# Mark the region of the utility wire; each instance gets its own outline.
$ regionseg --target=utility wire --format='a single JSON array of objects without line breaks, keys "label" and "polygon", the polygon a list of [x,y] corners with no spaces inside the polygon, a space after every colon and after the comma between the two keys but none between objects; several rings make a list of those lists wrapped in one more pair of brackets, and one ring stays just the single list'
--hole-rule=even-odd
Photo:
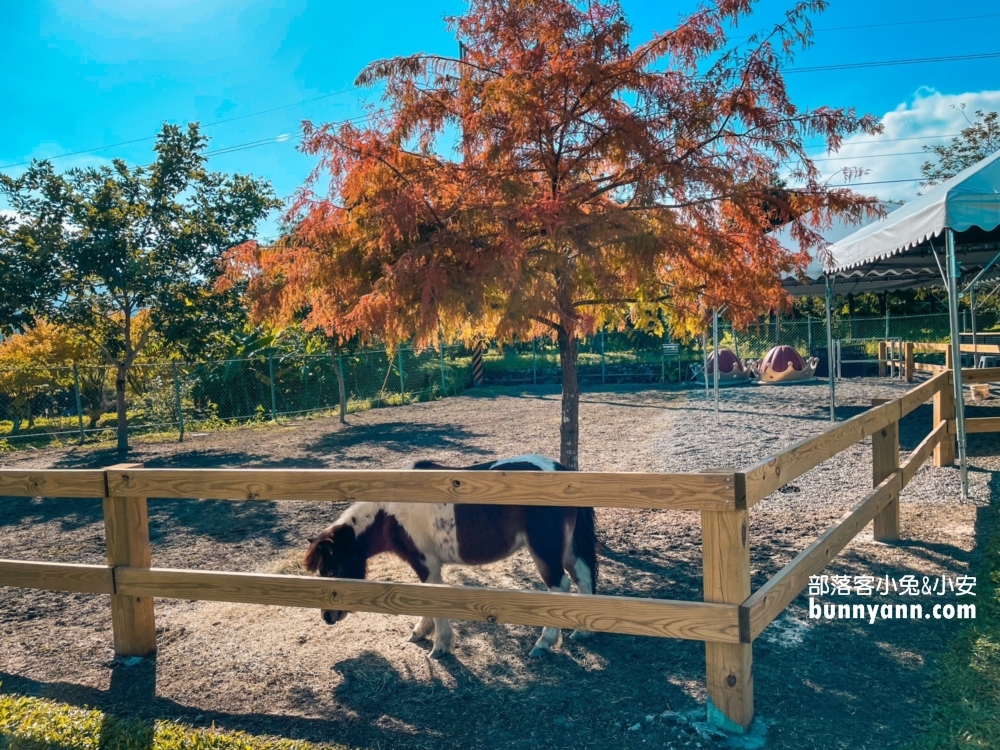
[{"label": "utility wire", "polygon": [[[201,125],[202,128],[208,128],[265,114],[313,102],[356,91],[356,86],[326,94],[278,106],[212,122]],[[155,140],[156,135],[145,137],[61,154],[45,158],[49,161],[98,152],[114,148]],[[0,169],[6,169],[29,165],[30,161],[0,165]]]},{"label": "utility wire", "polygon": [[809,159],[814,162],[840,161],[847,160],[861,160],[871,158],[884,158],[888,157],[910,155],[926,154],[929,152],[923,151],[911,151],[907,152],[894,152],[878,153],[854,156],[843,156]]},{"label": "utility wire", "polygon": [[883,67],[903,65],[963,61],[978,60],[1000,58],[1000,52],[991,52],[966,55],[946,56],[879,61],[859,63],[851,63],[782,69],[781,73],[805,73],[857,69]]},{"label": "utility wire", "polygon": [[814,29],[815,33],[889,27],[960,21],[976,20],[1000,17],[1000,13],[944,18],[904,21],[837,27],[829,27]]}]

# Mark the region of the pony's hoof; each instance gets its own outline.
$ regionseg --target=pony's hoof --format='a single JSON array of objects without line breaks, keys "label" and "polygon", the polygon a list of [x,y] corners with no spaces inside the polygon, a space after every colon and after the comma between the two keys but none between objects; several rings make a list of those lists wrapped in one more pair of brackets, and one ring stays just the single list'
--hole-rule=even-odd
[{"label": "pony's hoof", "polygon": [[529,654],[529,658],[539,658],[549,653],[550,649],[537,646],[531,650]]},{"label": "pony's hoof", "polygon": [[426,640],[427,635],[418,632],[414,632],[409,636],[408,641],[412,643],[417,643]]},{"label": "pony's hoof", "polygon": [[579,630],[575,630],[569,635],[570,639],[576,641],[585,640],[590,638],[594,636],[594,631]]},{"label": "pony's hoof", "polygon": [[446,656],[450,655],[450,651],[443,648],[434,648],[430,654],[430,658],[437,660],[444,658]]}]

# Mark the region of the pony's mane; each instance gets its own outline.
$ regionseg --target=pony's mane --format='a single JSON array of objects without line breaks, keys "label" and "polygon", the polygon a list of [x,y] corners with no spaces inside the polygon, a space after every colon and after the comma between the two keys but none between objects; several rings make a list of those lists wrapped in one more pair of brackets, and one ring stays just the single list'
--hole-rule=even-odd
[{"label": "pony's mane", "polygon": [[332,538],[328,531],[324,531],[312,540],[303,560],[303,566],[306,571],[311,572],[318,572],[322,554],[319,548],[322,541]]}]

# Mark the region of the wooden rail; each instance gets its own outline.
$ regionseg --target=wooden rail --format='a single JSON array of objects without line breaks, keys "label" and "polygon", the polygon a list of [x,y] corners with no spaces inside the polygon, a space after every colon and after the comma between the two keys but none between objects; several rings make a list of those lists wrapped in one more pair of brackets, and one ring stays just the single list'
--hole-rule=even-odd
[{"label": "wooden rail", "polygon": [[564,628],[731,643],[740,642],[738,606],[732,605],[598,595],[490,589],[478,587],[403,583],[277,575],[126,567],[115,569],[116,592],[141,597],[160,597],[383,613],[396,615],[403,614]]},{"label": "wooden rail", "polygon": [[1000,368],[962,368],[962,375],[963,384],[969,385],[970,384],[1000,382]]},{"label": "wooden rail", "polygon": [[903,474],[903,487],[907,485],[926,460],[928,459],[939,442],[946,436],[948,423],[940,422],[931,432],[911,453],[901,469]]},{"label": "wooden rail", "polygon": [[835,556],[887,505],[897,497],[902,488],[902,471],[896,471],[886,479],[870,494],[804,550],[741,605],[749,624],[750,638],[755,639],[787,606],[807,585],[810,577],[826,567]]},{"label": "wooden rail", "polygon": [[[959,347],[963,353],[976,353],[988,355],[1000,354],[1000,346],[993,344],[989,344],[981,343],[974,347],[971,343],[967,344],[962,343]],[[951,343],[933,343],[915,342],[914,344],[917,350],[932,351],[951,351]]]},{"label": "wooden rail", "polygon": [[104,565],[88,565],[40,562],[28,562],[0,559],[0,586],[7,586],[54,591],[108,594],[114,593],[112,567]]},{"label": "wooden rail", "polygon": [[105,470],[85,470],[67,469],[45,470],[19,470],[1,469],[0,474],[0,496],[24,497],[101,498],[106,495]]},{"label": "wooden rail", "polygon": [[781,487],[851,446],[901,418],[901,400],[897,399],[873,408],[826,431],[817,436],[802,441],[769,458],[762,461],[743,472],[747,506],[751,507]]},{"label": "wooden rail", "polygon": [[590,473],[582,472],[352,470],[214,469],[131,469],[107,471],[108,488],[111,493],[163,498],[191,498],[225,500],[292,500],[338,502],[372,501],[376,502],[465,503],[583,507],[613,507],[725,511],[736,509],[742,502],[736,491],[735,472],[707,474]]},{"label": "wooden rail", "polygon": [[[868,523],[874,523],[875,537],[889,542],[899,537],[899,494],[933,452],[937,466],[952,462],[954,409],[950,370],[941,367],[938,374],[907,392],[741,471],[721,470],[697,474],[219,469],[150,469],[125,464],[101,470],[0,470],[0,496],[103,498],[109,565],[75,565],[0,560],[0,586],[109,594],[112,602],[112,627],[116,653],[144,655],[155,649],[154,597],[206,600],[442,617],[700,640],[705,641],[709,719],[737,732],[749,724],[753,715],[752,641]],[[147,510],[147,497],[236,500],[373,501],[506,504],[581,507],[598,506],[702,511],[704,601],[696,602],[290,576],[151,568]],[[756,592],[750,586],[749,508],[792,480],[869,436],[873,446],[873,491]],[[899,420],[933,398],[934,428],[901,465],[899,459]],[[989,370],[962,370],[967,383],[1000,381],[1000,367]],[[970,432],[1000,430],[1000,419],[969,419]],[[913,375],[912,344],[905,344],[907,379]]]},{"label": "wooden rail", "polygon": [[[1000,417],[982,417],[980,418],[965,418],[966,434],[996,432],[1000,431]],[[946,424],[948,434],[953,435],[957,434],[956,420],[949,420]]]}]

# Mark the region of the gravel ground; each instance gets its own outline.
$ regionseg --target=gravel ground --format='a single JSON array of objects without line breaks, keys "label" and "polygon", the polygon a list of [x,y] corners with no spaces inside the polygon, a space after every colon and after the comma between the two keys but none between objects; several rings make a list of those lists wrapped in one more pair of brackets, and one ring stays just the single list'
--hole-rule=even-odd
[{"label": "gravel ground", "polygon": [[[0,680],[5,691],[37,694],[137,715],[365,747],[707,747],[720,744],[699,721],[704,701],[704,648],[700,643],[611,635],[567,645],[544,660],[527,659],[537,628],[456,622],[456,656],[438,663],[427,658],[429,646],[405,642],[414,618],[358,614],[330,629],[310,610],[157,600],[158,654],[133,666],[113,662],[107,597],[3,589],[0,595]],[[754,644],[757,723],[754,734],[773,748],[894,748],[912,738],[930,668],[960,622],[810,621],[803,595]],[[528,452],[558,455],[558,392],[535,390],[463,397],[354,414],[346,428],[329,419],[203,435],[183,443],[137,443],[130,459],[154,466],[403,467],[417,456],[458,463]],[[621,388],[585,394],[581,408],[581,465],[586,470],[664,472],[747,466],[828,427],[826,384],[725,389],[719,416],[702,394]],[[829,573],[932,576],[964,574],[971,562],[1000,466],[1000,444],[990,435],[971,436],[971,501],[961,501],[957,469],[925,466],[903,493],[903,540],[897,545],[876,544],[866,529],[834,563]],[[294,573],[306,538],[340,511],[310,503],[154,501],[150,505],[154,566]],[[597,519],[604,549],[600,588],[605,593],[698,600],[701,590],[699,514],[600,508]],[[867,440],[792,482],[798,492],[776,493],[751,511],[752,572],[756,589],[871,489],[870,444]],[[99,501],[4,498],[0,508],[0,558],[102,562],[103,528]],[[524,555],[481,569],[450,569],[447,581],[513,588],[541,588],[529,559]],[[0,463],[8,467],[100,467],[118,462],[113,452],[87,448],[5,454]],[[884,379],[847,381],[838,388],[839,419],[862,412],[873,398],[899,395],[906,385]],[[912,450],[931,427],[929,404],[903,419],[901,450]],[[371,578],[413,580],[413,574],[391,558],[377,560]]]}]

